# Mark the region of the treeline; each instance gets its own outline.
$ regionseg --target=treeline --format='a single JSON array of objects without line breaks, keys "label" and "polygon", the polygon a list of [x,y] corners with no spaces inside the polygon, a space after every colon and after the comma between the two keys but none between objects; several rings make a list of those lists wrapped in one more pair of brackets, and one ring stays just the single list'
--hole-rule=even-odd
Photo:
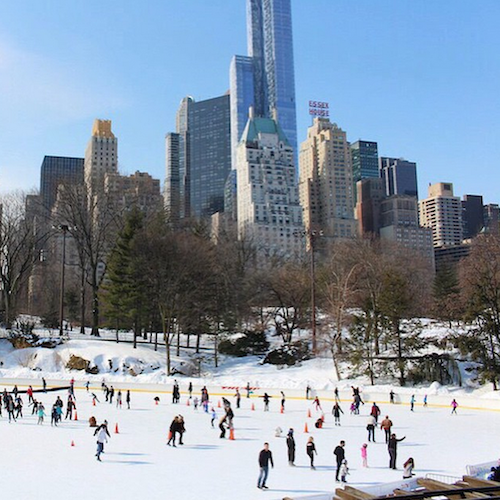
[{"label": "treeline", "polygon": [[[137,207],[121,207],[111,198],[90,196],[83,186],[71,186],[60,191],[55,209],[47,213],[20,193],[3,198],[0,230],[2,301],[3,322],[9,328],[19,312],[33,312],[32,300],[38,296],[36,312],[44,317],[45,321],[57,325],[61,266],[61,237],[67,240],[65,307],[65,319],[73,324],[90,325],[95,336],[102,325],[119,331],[134,330],[134,338],[147,335],[156,345],[160,336],[167,346],[168,366],[170,362],[170,348],[180,335],[199,348],[201,336],[209,336],[217,352],[217,345],[227,334],[241,332],[262,346],[265,332],[272,332],[281,339],[283,345],[290,346],[311,332],[311,277],[310,254],[291,261],[259,257],[258,242],[237,240],[231,235],[222,235],[214,242],[206,225],[194,220],[174,229],[162,209],[144,211]],[[384,375],[397,376],[401,384],[419,379],[423,370],[429,374],[435,369],[449,372],[458,352],[477,363],[482,377],[496,386],[500,370],[500,238],[484,234],[473,242],[469,256],[458,265],[446,267],[436,275],[428,262],[420,256],[396,245],[390,247],[374,240],[358,239],[333,243],[318,240],[314,283],[317,312],[316,324],[318,353],[330,353],[339,379],[345,362],[353,374],[366,374],[373,381]],[[441,319],[448,325],[447,334],[438,339],[421,336],[421,326],[415,318]]]}]

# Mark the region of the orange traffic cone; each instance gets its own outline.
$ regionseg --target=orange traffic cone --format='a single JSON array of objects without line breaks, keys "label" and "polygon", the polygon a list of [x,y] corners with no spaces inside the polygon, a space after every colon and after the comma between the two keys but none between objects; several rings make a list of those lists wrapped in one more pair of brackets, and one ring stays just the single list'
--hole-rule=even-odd
[{"label": "orange traffic cone", "polygon": [[71,443],[71,447],[74,447],[75,445],[74,441],[72,439]]},{"label": "orange traffic cone", "polygon": [[96,401],[97,400],[93,399],[93,406],[96,406]]},{"label": "orange traffic cone", "polygon": [[254,403],[252,403],[251,410],[254,411],[255,411],[255,407]]},{"label": "orange traffic cone", "polygon": [[222,401],[218,400],[218,406],[217,404],[218,408],[221,408],[221,402]]},{"label": "orange traffic cone", "polygon": [[311,418],[311,412],[309,408],[308,410],[307,417],[310,418]]},{"label": "orange traffic cone", "polygon": [[305,423],[304,432],[304,433],[308,433],[309,431],[308,432],[308,427],[307,423]]},{"label": "orange traffic cone", "polygon": [[117,422],[115,425],[115,433],[117,434],[119,433],[118,424]]},{"label": "orange traffic cone", "polygon": [[284,413],[284,408],[285,407],[281,406],[280,411],[281,415],[282,414]]},{"label": "orange traffic cone", "polygon": [[78,417],[76,409],[75,411],[75,415],[74,420],[77,421],[78,421]]},{"label": "orange traffic cone", "polygon": [[232,428],[230,429],[229,440],[235,440],[234,431],[234,429]]}]

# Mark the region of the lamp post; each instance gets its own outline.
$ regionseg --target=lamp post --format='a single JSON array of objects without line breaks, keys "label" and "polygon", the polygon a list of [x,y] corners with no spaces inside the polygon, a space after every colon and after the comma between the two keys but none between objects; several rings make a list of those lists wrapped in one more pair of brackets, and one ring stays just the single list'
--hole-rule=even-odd
[{"label": "lamp post", "polygon": [[62,232],[63,236],[63,243],[61,265],[61,272],[60,295],[60,321],[59,332],[60,336],[63,336],[63,329],[64,307],[64,299],[65,277],[65,264],[66,242],[66,235],[69,230],[69,225],[62,224],[56,227]]},{"label": "lamp post", "polygon": [[311,293],[311,327],[312,349],[314,356],[317,352],[316,317],[316,299],[315,276],[315,255],[314,255],[316,239],[323,236],[323,231],[309,229],[295,234],[298,235],[306,236],[307,242],[309,247],[310,261],[310,281],[311,285],[310,289]]}]

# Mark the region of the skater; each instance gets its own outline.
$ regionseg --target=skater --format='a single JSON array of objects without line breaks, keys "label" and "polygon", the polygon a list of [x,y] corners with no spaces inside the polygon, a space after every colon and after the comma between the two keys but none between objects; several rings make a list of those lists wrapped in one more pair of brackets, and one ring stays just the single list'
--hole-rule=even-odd
[{"label": "skater", "polygon": [[411,396],[410,405],[410,409],[413,413],[414,410],[415,400],[415,395],[413,395]]},{"label": "skater", "polygon": [[74,409],[76,410],[76,405],[70,395],[68,398],[66,416],[65,414],[65,419],[69,418],[71,421],[72,419],[73,408]]},{"label": "skater", "polygon": [[375,428],[377,424],[376,421],[375,417],[371,414],[368,418],[367,431],[368,429],[368,439],[369,443],[371,441],[375,442]]},{"label": "skater", "polygon": [[309,398],[311,391],[311,387],[310,389],[309,383],[306,388],[306,399],[309,400]]},{"label": "skater", "polygon": [[107,442],[110,435],[107,426],[107,421],[104,419],[104,423],[97,427],[94,432],[94,436],[97,436],[97,447],[96,456],[98,461],[101,461],[100,456],[104,451],[104,443]]},{"label": "skater", "polygon": [[279,391],[281,392],[281,408],[284,413],[285,408],[285,404],[286,400],[285,395],[283,391]]},{"label": "skater", "polygon": [[203,386],[203,387],[201,390],[201,405],[202,403],[202,406],[205,401],[209,401],[209,396],[208,391],[206,387],[207,386]]},{"label": "skater", "polygon": [[413,476],[414,476],[413,472],[414,466],[414,460],[411,456],[404,464],[403,467],[404,465],[403,479],[409,479]]},{"label": "skater", "polygon": [[235,399],[236,397],[236,408],[240,408],[241,395],[238,388],[236,388]]},{"label": "skater", "polygon": [[356,405],[353,401],[350,406],[350,414],[352,415],[356,413]]},{"label": "skater", "polygon": [[318,396],[316,396],[313,402],[314,406],[315,404],[316,411],[322,411],[322,409]]},{"label": "skater", "polygon": [[250,398],[250,394],[251,390],[249,382],[247,382],[246,389],[246,397],[249,398]]},{"label": "skater", "polygon": [[183,435],[186,431],[185,427],[185,423],[184,419],[182,415],[179,415],[178,418],[178,425],[179,441],[179,445],[183,445]]},{"label": "skater", "polygon": [[30,385],[27,390],[26,392],[28,397],[28,405],[32,403],[33,401],[33,389],[31,385]]},{"label": "skater", "polygon": [[169,439],[167,443],[168,447],[172,444],[173,447],[176,447],[176,434],[181,431],[180,430],[180,424],[179,417],[175,416],[171,423],[169,430]]},{"label": "skater", "polygon": [[371,415],[375,418],[375,422],[377,425],[378,421],[378,417],[379,417],[381,413],[380,409],[376,403],[374,402],[371,409],[370,415]]},{"label": "skater", "polygon": [[13,399],[11,395],[9,395],[7,400],[6,407],[8,414],[9,419],[9,423],[11,423],[11,420],[17,421],[16,420],[14,413],[15,409],[15,404]]},{"label": "skater", "polygon": [[332,409],[332,413],[334,417],[334,421],[336,426],[340,426],[340,413],[344,414],[338,403],[336,401]]},{"label": "skater", "polygon": [[269,411],[269,406],[270,396],[265,392],[263,397],[264,405],[264,411]]},{"label": "skater", "polygon": [[307,443],[306,448],[306,452],[310,459],[310,465],[311,469],[315,470],[314,463],[314,454],[316,453],[317,456],[317,451],[314,442],[314,437],[310,436]]},{"label": "skater", "polygon": [[393,424],[391,420],[390,421],[389,416],[386,415],[384,420],[382,420],[380,428],[385,431],[385,440],[388,444],[391,433],[391,429]]},{"label": "skater", "polygon": [[192,382],[190,382],[188,387],[189,399],[193,399],[192,398],[193,387]]},{"label": "skater", "polygon": [[295,460],[295,451],[296,447],[294,437],[294,432],[293,428],[290,428],[288,432],[286,440],[288,456],[288,462],[290,466],[295,466],[294,462]]},{"label": "skater", "polygon": [[89,392],[90,381],[89,383],[88,379],[86,383],[85,382],[86,391]]},{"label": "skater", "polygon": [[217,414],[215,409],[213,406],[211,409],[211,427],[214,428],[214,423],[217,418]]},{"label": "skater", "polygon": [[197,396],[195,396],[193,400],[194,411],[198,409],[199,401]]},{"label": "skater", "polygon": [[367,458],[367,447],[368,447],[367,443],[364,443],[361,448],[361,454],[362,462],[362,466],[366,468],[368,467]]},{"label": "skater", "polygon": [[391,434],[391,437],[389,438],[388,445],[388,450],[390,458],[390,462],[389,467],[393,469],[396,469],[397,450],[397,443],[402,441],[404,440],[406,436],[402,438],[398,439],[397,440],[396,434]]},{"label": "skater", "polygon": [[44,377],[42,377],[42,380],[43,392],[47,392],[47,386],[46,381]]},{"label": "skater", "polygon": [[266,442],[264,446],[259,455],[258,461],[260,469],[260,471],[258,479],[258,483],[257,487],[260,489],[268,489],[266,482],[268,477],[269,469],[269,462],[273,468],[274,466],[272,453],[269,449],[269,444]]},{"label": "skater", "polygon": [[172,402],[173,404],[177,404],[179,402],[180,398],[180,393],[179,386],[177,380],[175,380],[174,383],[172,395]]},{"label": "skater", "polygon": [[55,403],[52,407],[51,414],[51,426],[57,426],[58,418],[58,409],[59,407]]},{"label": "skater", "polygon": [[91,394],[92,398],[92,403],[95,407],[95,403],[98,402],[99,404],[100,400],[99,402],[97,395],[96,394],[92,392]]},{"label": "skater", "polygon": [[342,483],[346,483],[346,477],[349,473],[348,463],[346,459],[344,459],[341,464],[340,471],[341,481]]},{"label": "skater", "polygon": [[[33,399],[33,402],[29,404],[32,406],[33,406],[32,411],[32,415],[35,415],[37,413],[39,404],[37,400],[35,399]],[[1,404],[0,406],[0,417],[1,415]]]},{"label": "skater", "polygon": [[389,394],[390,398],[390,403],[393,404],[395,403],[395,394],[392,389]]},{"label": "skater", "polygon": [[114,394],[114,388],[115,387],[111,386],[109,392],[109,402],[111,405],[113,400]]},{"label": "skater", "polygon": [[451,414],[457,414],[457,410],[458,404],[454,398],[451,403],[451,405],[452,409]]},{"label": "skater", "polygon": [[336,473],[336,480],[338,483],[339,479],[339,475],[342,463],[342,462],[345,458],[345,442],[346,441],[342,440],[333,452],[336,458],[336,466],[337,464]]},{"label": "skater", "polygon": [[105,394],[105,402],[109,402],[110,389],[105,385],[103,383],[103,390]]},{"label": "skater", "polygon": [[116,403],[116,407],[121,409],[122,405],[122,394],[121,390],[118,390]]},{"label": "skater", "polygon": [[427,407],[427,396],[428,398],[427,394],[425,394],[423,400],[423,406],[426,407]]},{"label": "skater", "polygon": [[131,399],[130,394],[130,390],[127,390],[126,397],[127,409],[130,409],[130,403]]},{"label": "skater", "polygon": [[17,418],[21,417],[22,419],[23,415],[22,414],[23,402],[20,396],[19,395],[16,399],[15,403],[16,417]]},{"label": "skater", "polygon": [[356,389],[356,394],[354,397],[355,410],[355,414],[359,415],[359,410],[360,404],[364,404],[359,393],[359,389]]},{"label": "skater", "polygon": [[334,399],[336,403],[340,402],[339,393],[339,391],[337,387],[335,387],[334,394]]},{"label": "skater", "polygon": [[19,391],[17,385],[15,385],[12,392],[13,392],[14,396],[14,399],[16,399]]},{"label": "skater", "polygon": [[38,418],[37,425],[43,425],[44,417],[45,416],[44,407],[42,403],[40,403],[36,406],[38,406],[37,410],[37,414]]}]

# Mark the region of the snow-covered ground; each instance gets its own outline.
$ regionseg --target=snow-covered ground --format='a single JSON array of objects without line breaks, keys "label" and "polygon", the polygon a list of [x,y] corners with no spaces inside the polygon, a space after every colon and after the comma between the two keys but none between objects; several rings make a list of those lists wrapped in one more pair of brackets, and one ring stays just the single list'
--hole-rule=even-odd
[{"label": "snow-covered ground", "polygon": [[[499,457],[498,413],[459,408],[457,416],[451,416],[449,408],[431,406],[424,408],[418,404],[413,414],[406,405],[380,404],[383,415],[390,415],[398,437],[407,436],[398,449],[398,471],[388,469],[388,455],[382,432],[377,430],[377,442],[368,445],[369,469],[361,468],[360,447],[367,439],[366,425],[370,404],[363,405],[360,416],[349,415],[347,402],[343,402],[342,426],[335,428],[330,413],[332,401],[322,400],[326,416],[324,429],[316,429],[313,424],[320,414],[302,396],[292,399],[287,393],[286,412],[280,413],[278,392],[273,390],[269,413],[263,411],[262,390],[256,391],[249,400],[243,396],[241,409],[235,409],[235,440],[220,439],[218,428],[211,428],[209,415],[186,404],[186,383],[181,381],[182,398],[180,404],[172,405],[170,393],[158,392],[172,388],[163,385],[147,391],[140,385],[119,384],[132,389],[132,406],[130,410],[105,403],[98,383],[91,387],[102,402],[92,407],[90,395],[82,389],[77,390],[78,422],[63,421],[57,428],[50,427],[50,418],[40,427],[25,406],[25,417],[10,425],[4,414],[0,422],[2,449],[0,465],[5,478],[2,488],[5,497],[44,499],[69,494],[73,500],[96,498],[135,499],[145,497],[151,500],[170,498],[196,499],[200,498],[249,500],[264,496],[272,500],[334,492],[336,487],[333,449],[342,438],[346,441],[346,455],[350,467],[349,484],[365,487],[379,483],[401,480],[401,465],[410,455],[415,459],[417,475],[429,473],[456,476],[464,475],[466,465],[494,460]],[[259,491],[256,486],[258,472],[257,457],[265,441],[269,441],[276,465],[270,472],[268,492]],[[108,419],[111,435],[101,464],[95,460],[95,439],[87,421],[92,414],[100,421]],[[165,445],[171,418],[180,413],[186,420],[185,445],[174,448]],[[274,437],[277,426],[285,432],[291,427],[295,429],[297,448],[296,468],[287,465],[285,437]],[[305,450],[306,440],[311,434],[317,446],[316,470],[310,470]],[[220,417],[223,410],[217,407],[221,386],[208,386],[212,401]],[[48,411],[56,395],[49,393],[40,396]],[[160,396],[160,405],[155,405],[153,397]],[[310,434],[303,432],[306,423]],[[117,423],[119,434],[113,433]]]}]

